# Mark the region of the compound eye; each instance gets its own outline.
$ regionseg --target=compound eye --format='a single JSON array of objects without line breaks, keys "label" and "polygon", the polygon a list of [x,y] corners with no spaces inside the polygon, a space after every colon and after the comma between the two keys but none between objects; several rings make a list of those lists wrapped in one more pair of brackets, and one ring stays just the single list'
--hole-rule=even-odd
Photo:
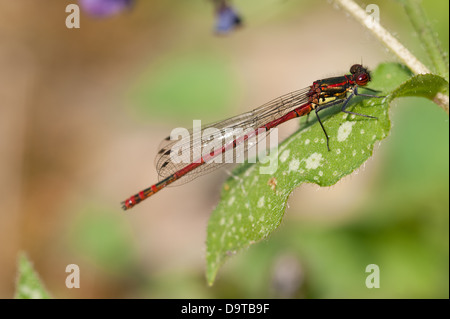
[{"label": "compound eye", "polygon": [[350,73],[352,74],[354,74],[358,73],[362,66],[358,64],[353,65],[350,69]]},{"label": "compound eye", "polygon": [[360,74],[356,79],[356,83],[360,86],[365,86],[369,81],[370,80],[368,74],[364,73],[365,74]]}]

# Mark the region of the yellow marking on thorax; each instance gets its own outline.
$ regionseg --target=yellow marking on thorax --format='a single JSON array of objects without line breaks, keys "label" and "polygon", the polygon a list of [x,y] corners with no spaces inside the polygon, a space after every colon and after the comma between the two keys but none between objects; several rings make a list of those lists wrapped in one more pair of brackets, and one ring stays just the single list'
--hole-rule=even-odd
[{"label": "yellow marking on thorax", "polygon": [[[353,91],[354,90],[350,87],[345,90],[345,91],[338,93],[336,93],[331,96],[324,97],[323,95],[327,94],[324,92],[323,92],[320,94],[319,95],[318,102],[320,103],[311,103],[311,107],[313,110],[316,109],[317,106],[326,104],[334,101],[340,99],[344,99],[347,97],[347,93],[352,93]],[[322,97],[321,95],[322,93]]]},{"label": "yellow marking on thorax", "polygon": [[324,98],[319,98],[319,105],[321,105],[334,101],[339,97],[336,96],[332,96]]}]

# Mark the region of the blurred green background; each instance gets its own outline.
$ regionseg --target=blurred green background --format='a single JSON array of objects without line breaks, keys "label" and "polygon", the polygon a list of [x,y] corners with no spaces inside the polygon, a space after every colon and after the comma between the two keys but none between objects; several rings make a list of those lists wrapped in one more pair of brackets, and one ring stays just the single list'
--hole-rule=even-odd
[{"label": "blurred green background", "polygon": [[[206,227],[209,215],[218,201],[222,183],[228,176],[224,169],[179,187],[169,188],[125,214],[120,208],[120,201],[158,180],[153,164],[159,142],[178,126],[190,127],[194,119],[212,122],[252,109],[282,94],[307,86],[314,80],[347,72],[350,65],[361,62],[373,69],[381,62],[396,61],[395,57],[341,10],[326,1],[272,0],[232,2],[245,19],[243,28],[225,37],[213,36],[213,6],[206,0],[176,1],[138,1],[132,10],[110,18],[96,19],[81,13],[81,29],[75,30],[65,28],[65,6],[76,1],[44,0],[37,2],[0,0],[0,180],[0,198],[3,202],[0,220],[0,298],[13,297],[18,253],[26,251],[50,294],[60,298],[449,298],[449,134],[448,115],[430,101],[420,98],[397,99],[391,109],[392,134],[376,148],[374,156],[362,168],[333,187],[321,189],[314,185],[304,185],[293,192],[282,225],[270,238],[233,257],[221,270],[213,287],[208,287],[204,276]],[[379,6],[381,23],[389,29],[425,63],[429,62],[400,5],[391,1],[371,1]],[[448,53],[448,0],[423,1],[424,8],[444,49]],[[81,289],[67,289],[65,267],[73,262],[81,268]],[[376,263],[380,268],[380,289],[367,289],[365,267]],[[298,121],[290,121],[278,134],[285,138],[298,127]]]}]

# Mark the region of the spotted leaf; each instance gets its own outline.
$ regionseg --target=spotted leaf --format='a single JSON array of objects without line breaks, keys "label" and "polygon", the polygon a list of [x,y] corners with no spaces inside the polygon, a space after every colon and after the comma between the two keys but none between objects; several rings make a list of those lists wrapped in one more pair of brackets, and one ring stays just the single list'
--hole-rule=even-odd
[{"label": "spotted leaf", "polygon": [[[331,186],[360,167],[372,154],[374,145],[388,135],[390,130],[389,104],[392,99],[389,93],[412,76],[411,71],[398,64],[382,64],[372,74],[372,81],[368,87],[381,91],[377,95],[388,95],[384,98],[354,97],[347,110],[376,117],[376,119],[343,113],[339,112],[339,106],[320,114],[330,138],[330,151],[327,150],[326,138],[319,124],[310,120],[308,125],[304,125],[294,134],[279,145],[277,153],[273,151],[269,157],[278,167],[273,174],[262,174],[261,170],[269,164],[243,164],[233,172],[234,176],[227,180],[223,188],[221,200],[210,217],[207,233],[207,278],[209,285],[214,282],[218,269],[229,256],[269,236],[280,224],[286,208],[286,204],[290,194],[295,188],[304,183],[314,183],[320,186]],[[360,89],[360,93],[367,93]]]}]

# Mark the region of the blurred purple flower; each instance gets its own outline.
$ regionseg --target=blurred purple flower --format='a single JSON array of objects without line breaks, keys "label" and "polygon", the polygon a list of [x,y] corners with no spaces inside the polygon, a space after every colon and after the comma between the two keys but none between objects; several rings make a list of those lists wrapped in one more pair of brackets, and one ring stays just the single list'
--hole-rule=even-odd
[{"label": "blurred purple flower", "polygon": [[221,34],[225,34],[242,25],[242,20],[239,14],[225,1],[220,1],[216,9],[216,24],[215,29],[216,33]]},{"label": "blurred purple flower", "polygon": [[99,17],[105,17],[113,15],[131,7],[134,1],[135,0],[79,0],[80,5],[84,11],[94,16]]}]

